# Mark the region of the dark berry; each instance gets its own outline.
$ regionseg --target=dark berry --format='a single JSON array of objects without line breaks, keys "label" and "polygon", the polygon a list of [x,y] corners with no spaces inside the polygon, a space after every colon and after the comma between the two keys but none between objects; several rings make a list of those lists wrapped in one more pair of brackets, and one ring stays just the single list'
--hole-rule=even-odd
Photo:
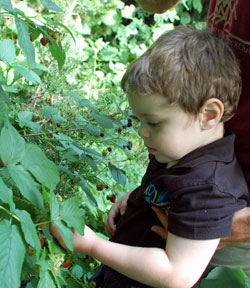
[{"label": "dark berry", "polygon": [[131,118],[129,118],[127,119],[128,123],[131,123],[132,122]]},{"label": "dark berry", "polygon": [[131,127],[132,125],[131,121],[130,123],[129,121],[127,124],[127,127]]},{"label": "dark berry", "polygon": [[117,131],[119,134],[123,131],[122,130],[121,128],[118,128]]},{"label": "dark berry", "polygon": [[113,148],[109,147],[107,148],[108,152],[111,152],[113,150],[111,149]]},{"label": "dark berry", "polygon": [[100,137],[104,137],[104,133],[102,131],[100,134]]},{"label": "dark berry", "polygon": [[113,193],[111,196],[110,194],[107,198],[110,202],[115,203],[116,201],[116,197]]},{"label": "dark berry", "polygon": [[104,158],[107,154],[108,153],[107,150],[103,150],[102,152],[102,156],[104,156]]},{"label": "dark berry", "polygon": [[96,184],[96,186],[97,190],[102,191],[104,188],[104,184],[103,183],[100,183]]},{"label": "dark berry", "polygon": [[49,43],[49,39],[45,37],[42,37],[40,41],[43,46],[45,46]]},{"label": "dark berry", "polygon": [[68,259],[64,261],[62,265],[62,267],[67,268],[69,267],[70,263],[70,259]]}]

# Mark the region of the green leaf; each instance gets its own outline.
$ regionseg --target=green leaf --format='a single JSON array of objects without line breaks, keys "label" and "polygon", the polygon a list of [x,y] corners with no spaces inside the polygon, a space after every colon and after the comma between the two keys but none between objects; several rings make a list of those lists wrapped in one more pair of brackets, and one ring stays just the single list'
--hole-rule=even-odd
[{"label": "green leaf", "polygon": [[0,129],[1,129],[8,118],[8,115],[10,110],[8,106],[8,102],[9,102],[8,96],[7,96],[2,88],[1,84],[0,87]]},{"label": "green leaf", "polygon": [[54,3],[52,1],[48,0],[41,0],[41,2],[45,8],[49,9],[47,10],[52,10],[58,12],[63,12],[63,10]]},{"label": "green leaf", "polygon": [[0,180],[0,198],[2,202],[3,200],[3,202],[8,204],[10,206],[10,210],[13,212],[15,208],[15,205],[13,201],[13,195],[12,190],[9,189],[2,179],[1,177]]},{"label": "green leaf", "polygon": [[111,175],[115,181],[123,186],[127,185],[126,184],[126,176],[124,172],[122,170],[110,163],[108,165],[109,170]]},{"label": "green leaf", "polygon": [[75,92],[73,91],[74,92],[70,92],[70,94],[78,105],[78,106],[82,107],[86,107],[91,110],[96,111],[97,109],[92,103],[91,101],[85,98],[83,98]]},{"label": "green leaf", "polygon": [[202,1],[200,0],[193,0],[192,4],[194,8],[194,9],[198,11],[198,13],[201,13],[203,8],[202,3]]},{"label": "green leaf", "polygon": [[9,165],[8,168],[9,174],[10,172],[11,177],[17,186],[22,195],[31,202],[38,208],[42,209],[44,207],[42,193],[41,195],[40,189],[41,189],[40,185],[36,182],[34,180],[27,170],[25,170],[23,166],[19,165],[15,166],[16,165]]},{"label": "green leaf", "polygon": [[1,158],[4,164],[7,166],[10,164],[16,164],[22,160],[24,156],[25,150],[25,143],[24,139],[20,136],[16,129],[9,123],[2,129],[0,139],[0,152]]},{"label": "green leaf", "polygon": [[21,226],[26,242],[30,245],[36,249],[36,256],[38,260],[40,254],[41,248],[41,246],[37,232],[34,224],[29,213],[27,211],[23,210],[16,209],[15,212],[15,213],[21,220]]},{"label": "green leaf", "polygon": [[90,188],[84,179],[82,179],[80,183],[80,185],[82,189],[86,194],[89,199],[93,204],[94,206],[98,206],[97,200],[96,199],[90,189]]},{"label": "green leaf", "polygon": [[24,157],[22,161],[23,166],[42,184],[43,184],[50,189],[54,190],[56,186],[60,179],[59,178],[59,170],[57,166],[50,160],[49,160],[41,149],[37,146],[33,144],[27,144],[26,146],[25,153]]},{"label": "green leaf", "polygon": [[55,224],[63,238],[64,241],[67,247],[70,251],[73,251],[73,246],[74,242],[73,238],[74,239],[72,230],[68,227],[67,227],[65,223],[61,220],[56,219],[53,223]]},{"label": "green leaf", "polygon": [[80,235],[84,235],[84,230],[85,220],[83,216],[85,215],[85,213],[83,209],[79,208],[78,202],[76,198],[71,198],[63,202],[62,206],[60,208],[60,214],[62,218],[67,224],[69,227],[73,227],[77,230]]},{"label": "green leaf", "polygon": [[52,222],[56,221],[59,216],[59,204],[57,199],[54,193],[52,192],[51,191],[50,204],[50,217]]},{"label": "green leaf", "polygon": [[12,225],[6,220],[0,221],[0,270],[1,288],[19,288],[20,286],[21,270],[23,263],[26,251],[24,242],[20,234],[20,231],[16,225]]},{"label": "green leaf", "polygon": [[82,156],[91,167],[93,170],[93,171],[97,171],[98,169],[98,167],[96,163],[92,158],[93,157],[88,156],[90,155],[85,155],[83,154]]},{"label": "green leaf", "polygon": [[26,56],[29,67],[34,68],[35,66],[35,50],[33,45],[31,41],[30,40],[29,32],[27,24],[16,16],[15,17],[15,21],[18,34],[18,43],[20,47],[23,51],[24,55]]},{"label": "green leaf", "polygon": [[22,128],[24,127],[28,127],[34,131],[35,132],[39,132],[41,128],[38,124],[32,121],[32,114],[34,114],[30,111],[22,111],[18,113],[19,122],[19,126]]},{"label": "green leaf", "polygon": [[102,115],[94,113],[93,111],[91,114],[100,125],[104,128],[113,128],[113,122],[111,118],[107,116]]},{"label": "green leaf", "polygon": [[202,280],[200,285],[199,288],[226,288],[224,287],[231,288],[236,288],[234,287],[241,288],[247,288],[249,287],[245,280],[244,274],[245,274],[241,268],[236,269],[232,269],[227,267],[217,267],[212,270],[205,279]]},{"label": "green leaf", "polygon": [[10,39],[5,39],[0,41],[0,58],[2,61],[11,62],[15,60],[16,56],[16,51],[14,43],[14,41]]},{"label": "green leaf", "polygon": [[93,135],[98,136],[100,135],[100,130],[95,126],[84,121],[79,121],[81,122],[74,122],[75,126],[78,128],[83,128],[88,132]]},{"label": "green leaf", "polygon": [[40,280],[39,280],[37,288],[46,288],[44,287],[52,288],[56,288],[56,286],[53,279],[51,273],[47,270],[45,270],[41,272],[39,276],[40,276]]},{"label": "green leaf", "polygon": [[52,55],[56,61],[57,61],[59,70],[61,70],[63,66],[64,65],[66,60],[66,56],[65,52],[62,47],[60,43],[58,44],[60,45],[56,45],[54,42],[53,44],[49,44],[49,49]]},{"label": "green leaf", "polygon": [[90,148],[82,148],[83,151],[87,154],[92,156],[92,157],[101,161],[105,164],[106,163],[102,155],[95,150]]},{"label": "green leaf", "polygon": [[2,8],[10,12],[14,12],[14,10],[10,1],[11,0],[0,0],[0,8]]},{"label": "green leaf", "polygon": [[191,22],[191,18],[190,14],[186,12],[182,12],[180,16],[180,21],[182,25],[186,25],[190,23]]},{"label": "green leaf", "polygon": [[102,50],[102,52],[101,57],[103,61],[111,61],[115,59],[117,57],[118,53],[118,49],[114,47],[109,47]]},{"label": "green leaf", "polygon": [[30,81],[35,84],[39,84],[41,83],[41,79],[40,78],[34,71],[30,70],[26,67],[22,65],[18,64],[14,64],[12,65],[13,67],[15,72],[18,73],[28,81]]}]

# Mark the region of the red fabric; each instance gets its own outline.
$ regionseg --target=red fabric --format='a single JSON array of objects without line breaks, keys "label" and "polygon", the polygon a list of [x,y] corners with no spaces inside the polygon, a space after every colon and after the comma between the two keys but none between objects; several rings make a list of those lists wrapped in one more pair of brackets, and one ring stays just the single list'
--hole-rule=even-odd
[{"label": "red fabric", "polygon": [[210,0],[210,6],[208,16],[208,25],[214,32],[218,36],[222,37],[232,48],[240,61],[242,72],[243,89],[238,108],[238,112],[231,120],[226,123],[226,126],[234,131],[236,135],[235,148],[235,152],[245,175],[250,190],[250,4],[249,0]]}]

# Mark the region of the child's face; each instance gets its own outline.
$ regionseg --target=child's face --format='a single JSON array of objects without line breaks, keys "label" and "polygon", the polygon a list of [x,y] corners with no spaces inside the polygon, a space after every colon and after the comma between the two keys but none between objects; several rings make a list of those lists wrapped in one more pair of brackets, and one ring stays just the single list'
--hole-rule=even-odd
[{"label": "child's face", "polygon": [[157,161],[161,163],[168,163],[172,161],[180,159],[187,154],[201,146],[205,145],[207,139],[204,139],[198,117],[192,117],[181,109],[178,105],[168,105],[165,98],[159,95],[142,96],[140,95],[129,95],[128,100],[135,116],[140,120],[141,124],[138,133],[143,139],[145,145],[150,153],[155,155]]}]

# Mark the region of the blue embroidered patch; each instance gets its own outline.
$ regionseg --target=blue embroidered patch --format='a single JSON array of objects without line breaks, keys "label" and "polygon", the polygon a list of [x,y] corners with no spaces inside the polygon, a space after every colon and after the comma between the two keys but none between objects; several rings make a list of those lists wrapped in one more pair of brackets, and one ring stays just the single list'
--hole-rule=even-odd
[{"label": "blue embroidered patch", "polygon": [[159,193],[154,184],[150,183],[150,184],[147,188],[144,193],[145,194],[144,198],[150,206],[151,205],[161,207],[168,210],[171,208],[171,201],[170,196],[168,192],[167,188],[163,188],[161,192]]}]

